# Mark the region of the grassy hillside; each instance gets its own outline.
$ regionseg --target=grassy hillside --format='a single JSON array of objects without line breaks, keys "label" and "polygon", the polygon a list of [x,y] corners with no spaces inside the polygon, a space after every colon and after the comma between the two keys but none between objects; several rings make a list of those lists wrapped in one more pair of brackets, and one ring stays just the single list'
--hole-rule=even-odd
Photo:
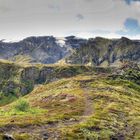
[{"label": "grassy hillside", "polygon": [[0,63],[0,106],[5,105],[19,98],[20,97],[25,95],[29,93],[33,90],[35,86],[39,84],[43,84],[47,83],[51,81],[56,81],[57,79],[74,76],[78,74],[91,71],[92,69],[89,67],[77,65],[78,66],[66,66],[50,65],[36,64],[18,63],[14,63],[7,61],[1,60]]},{"label": "grassy hillside", "polygon": [[[17,140],[38,140],[47,139],[52,140],[56,139],[65,140],[122,140],[139,140],[140,138],[140,87],[137,82],[137,80],[133,80],[131,73],[125,73],[121,76],[110,74],[110,69],[94,68],[86,67],[86,71],[83,67],[73,67],[69,66],[62,69],[59,67],[55,67],[55,71],[57,76],[57,80],[53,80],[48,83],[36,84],[34,90],[25,96],[20,98],[17,100],[0,108],[0,125],[1,139],[4,139],[6,132],[12,137]],[[73,71],[75,74],[71,74]],[[138,74],[137,71],[134,72]]]}]

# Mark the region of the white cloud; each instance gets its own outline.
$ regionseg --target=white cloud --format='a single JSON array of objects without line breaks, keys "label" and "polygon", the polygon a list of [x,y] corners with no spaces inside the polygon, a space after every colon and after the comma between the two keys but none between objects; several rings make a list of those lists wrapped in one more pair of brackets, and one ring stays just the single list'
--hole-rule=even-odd
[{"label": "white cloud", "polygon": [[[140,2],[132,2],[131,5],[126,4],[124,0],[23,0],[0,0],[0,5],[1,9],[8,8],[4,12],[0,9],[0,16],[1,20],[0,25],[0,32],[1,30],[0,38],[21,38],[32,35],[52,35],[59,36],[71,34],[88,37],[93,36],[93,34],[101,35],[105,35],[102,31],[106,30],[111,33],[106,33],[107,37],[119,37],[114,33],[119,30],[123,30],[124,26],[123,25],[126,19],[130,17],[136,19],[140,22]],[[77,15],[81,15],[81,20],[77,20]],[[95,33],[98,29],[100,32]]]}]

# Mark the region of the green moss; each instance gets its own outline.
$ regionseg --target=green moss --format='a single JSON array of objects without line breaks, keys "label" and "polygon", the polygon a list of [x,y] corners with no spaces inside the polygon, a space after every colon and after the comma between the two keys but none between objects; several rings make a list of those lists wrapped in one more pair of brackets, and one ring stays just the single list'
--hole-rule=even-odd
[{"label": "green moss", "polygon": [[[87,139],[102,139],[100,140],[119,139],[121,135],[125,139],[139,139],[140,115],[140,86],[134,81],[130,79],[120,77],[114,78],[108,78],[109,72],[112,72],[112,69],[108,68],[99,68],[101,67],[94,68],[82,66],[67,66],[63,67],[57,66],[53,66],[53,70],[54,78],[58,79],[49,83],[37,86],[32,92],[32,87],[36,81],[28,79],[24,79],[20,84],[20,86],[28,86],[25,88],[30,88],[31,93],[28,94],[14,102],[0,108],[0,123],[1,127],[8,126],[12,125],[16,129],[17,127],[22,130],[23,127],[28,130],[23,134],[14,134],[15,138],[20,139],[28,139],[32,138],[29,133],[30,126],[34,127],[39,131],[36,131],[37,135],[34,133],[34,139],[36,139],[38,134],[42,131],[42,126],[46,126],[46,130],[51,136],[55,131],[60,137],[60,139],[67,139],[71,140],[76,139],[82,140]],[[16,95],[15,97],[21,97],[18,95],[19,90],[15,88],[11,94],[9,91],[9,101],[11,96]],[[2,93],[1,98],[5,98],[4,94]],[[6,80],[4,86],[6,86],[7,84]],[[18,82],[13,81],[17,84]]]},{"label": "green moss", "polygon": [[12,94],[7,95],[9,96],[5,96],[4,93],[0,93],[0,106],[3,106],[12,102],[16,100],[17,98],[18,97]]},{"label": "green moss", "polygon": [[[30,106],[27,100],[23,99],[20,99],[15,102],[16,103],[11,104],[11,106],[7,109],[6,110],[2,109],[0,111],[0,115],[3,116],[10,116],[19,115],[23,115],[38,114],[42,113],[45,111],[43,109],[32,107]],[[45,112],[47,112],[46,110]]]},{"label": "green moss", "polygon": [[34,137],[33,137],[27,133],[20,134],[16,134],[16,133],[12,136],[17,140],[34,140]]},{"label": "green moss", "polygon": [[18,111],[25,112],[27,112],[30,108],[29,103],[25,100],[18,100],[16,104],[14,105],[14,109]]}]

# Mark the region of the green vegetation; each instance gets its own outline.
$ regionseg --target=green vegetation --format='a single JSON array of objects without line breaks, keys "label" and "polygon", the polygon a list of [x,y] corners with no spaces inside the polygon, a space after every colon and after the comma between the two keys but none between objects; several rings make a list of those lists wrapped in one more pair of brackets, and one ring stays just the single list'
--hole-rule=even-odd
[{"label": "green vegetation", "polygon": [[14,105],[14,109],[17,111],[26,112],[30,109],[29,103],[25,100],[18,100],[18,102]]},{"label": "green vegetation", "polygon": [[[16,78],[12,78],[16,86],[11,88],[9,94],[4,94],[1,92],[0,96],[1,100],[0,115],[0,127],[1,133],[0,138],[2,138],[5,133],[9,133],[17,140],[33,140],[35,139],[40,140],[47,137],[51,140],[56,139],[54,138],[65,140],[76,140],[74,139],[83,140],[118,140],[122,139],[131,140],[140,140],[140,87],[138,83],[139,79],[139,71],[128,72],[129,70],[124,71],[121,75],[112,74],[114,69],[96,67],[96,68],[85,66],[65,66],[61,67],[57,66],[39,66],[35,67],[31,66],[27,66],[23,69],[22,67],[18,73],[20,78]],[[21,94],[21,91],[17,87],[18,79],[22,88],[33,86],[34,89],[28,94]],[[46,76],[50,78],[47,83],[43,78],[38,79],[38,77],[43,68],[43,77],[44,79],[44,69],[49,71],[49,75]],[[8,78],[14,77],[12,73]]]},{"label": "green vegetation", "polygon": [[[37,108],[33,107],[30,107],[29,103],[24,99],[20,99],[18,100],[12,104],[7,108],[1,108],[0,111],[0,116],[14,116],[19,115],[17,116],[22,115],[28,115],[39,114],[44,112],[44,110],[36,107]],[[46,110],[45,112],[47,112]]]},{"label": "green vegetation", "polygon": [[24,64],[24,62],[21,66],[18,62],[17,64],[10,62],[6,61],[0,61],[0,105],[1,106],[8,104],[22,96],[23,96],[29,93],[34,89],[34,85],[37,84],[42,84],[50,82],[51,80],[55,80],[59,78],[69,77],[84,73],[85,72],[90,72],[91,70],[91,68],[90,67],[82,66],[68,66],[50,65],[52,66],[40,64],[35,65],[29,64]]},{"label": "green vegetation", "polygon": [[26,55],[17,55],[13,57],[10,59],[10,60],[15,62],[19,64],[26,64],[27,62],[27,64],[31,62],[32,60],[30,56]]},{"label": "green vegetation", "polygon": [[93,103],[93,107],[94,113],[89,116],[85,121],[67,128],[62,129],[63,137],[66,137],[70,139],[91,139],[89,140],[96,139],[94,140],[103,139],[108,140],[112,138],[119,140],[122,136],[124,139],[133,139],[138,140],[139,138],[139,134],[140,132],[138,128],[140,127],[139,120],[140,122],[140,112],[139,114],[140,108],[140,102],[139,104],[140,96],[139,91],[131,86],[129,85],[135,85],[134,83],[127,81],[117,80],[119,81],[109,81],[106,79],[100,79],[100,80],[88,83],[88,89],[90,93],[91,96],[90,96]]}]

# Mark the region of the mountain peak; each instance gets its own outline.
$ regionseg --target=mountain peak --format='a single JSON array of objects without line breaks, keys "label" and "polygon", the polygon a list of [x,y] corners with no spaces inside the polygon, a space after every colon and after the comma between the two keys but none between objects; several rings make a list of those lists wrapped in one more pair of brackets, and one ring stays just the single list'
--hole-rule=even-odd
[{"label": "mountain peak", "polygon": [[32,36],[26,38],[21,41],[15,43],[5,42],[0,43],[0,58],[3,59],[15,61],[18,59],[21,61],[24,59],[29,61],[29,63],[43,63],[48,64],[57,63],[61,60],[64,61],[68,61],[65,63],[82,64],[87,64],[91,61],[95,63],[95,65],[102,65],[102,63],[114,63],[117,61],[123,60],[127,60],[139,62],[140,58],[140,43],[139,41],[131,40],[125,37],[123,37],[119,39],[113,40],[115,39],[109,39],[101,37],[91,38],[87,40],[87,39],[78,38],[75,36],[69,36],[61,38],[52,36]]},{"label": "mountain peak", "polygon": [[125,37],[121,37],[121,39],[119,40],[126,41],[131,41],[129,38]]}]

